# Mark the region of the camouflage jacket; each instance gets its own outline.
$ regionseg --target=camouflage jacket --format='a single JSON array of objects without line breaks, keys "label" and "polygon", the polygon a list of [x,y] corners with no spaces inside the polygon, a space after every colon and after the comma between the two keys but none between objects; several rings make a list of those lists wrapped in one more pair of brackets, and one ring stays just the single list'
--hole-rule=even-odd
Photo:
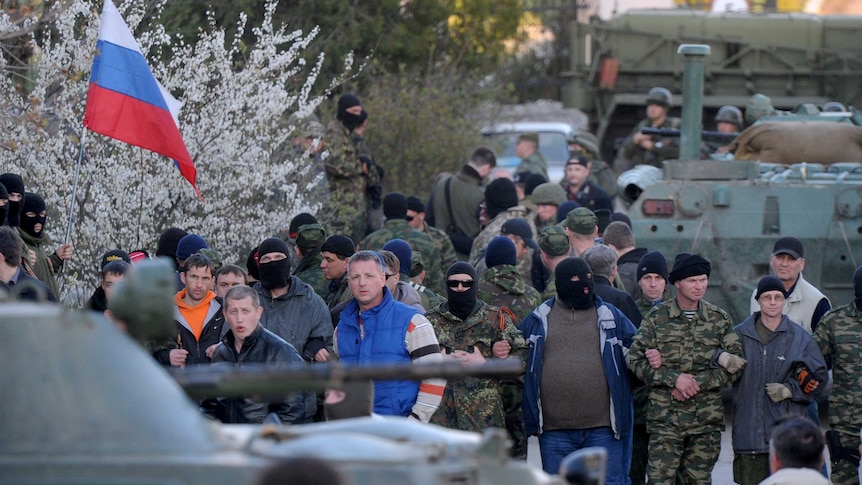
[{"label": "camouflage jacket", "polygon": [[314,255],[303,259],[299,264],[293,274],[312,287],[315,293],[322,297],[326,297],[329,291],[329,282],[324,276],[320,264],[322,261],[322,257],[319,251],[316,251]]},{"label": "camouflage jacket", "polygon": [[[479,300],[473,312],[466,320],[462,320],[449,312],[446,302],[427,312],[426,318],[432,323],[441,348],[446,354],[458,349],[470,351],[476,346],[485,359],[492,359],[492,344],[502,340],[507,340],[511,347],[510,356],[517,357],[525,362],[527,354],[527,346],[514,321],[504,312]],[[431,423],[454,429],[480,432],[489,427],[505,428],[505,419],[501,392],[502,388],[501,379],[468,378],[448,383],[440,406],[431,418]],[[503,329],[501,330],[501,314],[503,319]]]},{"label": "camouflage jacket", "polygon": [[425,286],[408,280],[408,284],[416,290],[419,295],[421,301],[421,305],[426,309],[430,309],[435,307],[446,301],[444,297]]},{"label": "camouflage jacket", "polygon": [[[347,301],[352,298],[352,293],[348,285],[346,272],[338,281],[327,281],[327,290],[325,294],[325,301],[329,309],[332,309],[339,304]],[[337,325],[337,320],[332,322]]]},{"label": "camouflage jacket", "polygon": [[330,233],[346,235],[358,241],[364,236],[366,221],[366,204],[365,197],[367,185],[367,177],[363,169],[363,165],[359,158],[359,152],[347,129],[335,120],[328,125],[326,137],[326,151],[323,157],[329,195],[318,213],[321,217],[321,221]]},{"label": "camouflage jacket", "polygon": [[[534,240],[537,234],[536,229],[530,213],[522,206],[515,206],[497,215],[477,236],[474,240],[469,257],[469,263],[475,267],[483,260],[487,246],[494,237],[501,235],[501,230],[503,225],[507,220],[517,218],[522,218],[527,221],[531,228]],[[518,262],[518,268],[522,275],[527,275],[531,274],[532,260],[532,248],[529,253]]]},{"label": "camouflage jacket", "polygon": [[527,172],[543,175],[547,180],[548,176],[547,169],[547,164],[541,153],[537,150],[532,154],[522,160],[515,172],[515,174]]},{"label": "camouflage jacket", "polygon": [[[435,243],[439,252],[440,258],[440,274],[444,276],[450,265],[457,261],[456,253],[450,238],[444,230],[428,225],[427,222],[423,222],[423,227],[422,232],[430,237]],[[441,292],[444,289],[440,288]]]},{"label": "camouflage jacket", "polygon": [[826,313],[816,328],[814,336],[823,354],[828,360],[831,356],[833,379],[833,387],[828,399],[829,403],[829,423],[832,428],[840,432],[852,434],[857,437],[862,423],[862,414],[859,410],[862,405],[862,312],[856,308],[855,301]]},{"label": "camouflage jacket", "polygon": [[542,293],[541,297],[543,302],[551,298],[556,296],[556,289],[555,278],[553,274],[551,274],[548,281],[545,289]]},{"label": "camouflage jacket", "polygon": [[[426,269],[426,283],[433,289],[442,288],[442,277],[439,252],[436,245],[431,237],[410,227],[405,219],[390,219],[385,222],[383,227],[370,234],[359,242],[359,248],[366,250],[381,250],[386,243],[393,239],[401,239],[410,244],[411,248],[420,253]],[[407,268],[404,272],[409,272],[409,268]]]},{"label": "camouflage jacket", "polygon": [[[724,408],[721,400],[720,389],[738,377],[742,373],[731,374],[717,364],[718,349],[724,349],[733,354],[741,356],[743,350],[729,315],[723,310],[705,301],[700,301],[692,321],[687,321],[675,298],[663,303],[647,314],[635,336],[627,359],[634,374],[648,385],[652,386],[647,413],[647,427],[651,432],[660,428],[677,430],[681,434],[699,434],[723,430]],[[702,390],[693,397],[682,402],[676,400],[670,395],[678,377],[682,372],[692,375]],[[656,349],[661,353],[663,364],[659,369],[652,369],[644,354],[649,349]]]},{"label": "camouflage jacket", "polygon": [[[642,293],[641,293],[636,302],[638,309],[643,317],[646,318],[647,314],[654,308],[658,306],[661,302],[654,305],[645,298]],[[671,296],[669,292],[665,291],[662,297],[662,302],[670,300]]]},{"label": "camouflage jacket", "polygon": [[489,269],[485,275],[484,280],[479,283],[478,292],[478,298],[490,305],[509,308],[517,318],[516,324],[520,324],[526,316],[541,304],[541,295],[532,287],[526,284],[515,266],[503,265]]}]

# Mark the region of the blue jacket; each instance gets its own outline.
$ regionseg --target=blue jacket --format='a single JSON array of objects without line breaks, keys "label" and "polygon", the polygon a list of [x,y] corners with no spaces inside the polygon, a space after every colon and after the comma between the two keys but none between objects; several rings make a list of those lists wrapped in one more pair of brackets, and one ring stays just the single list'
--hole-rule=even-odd
[{"label": "blue jacket", "polygon": [[[625,358],[637,329],[620,310],[596,297],[596,304],[600,329],[602,359],[611,399],[609,404],[612,429],[616,438],[628,443],[627,450],[630,451],[633,422],[633,398],[628,376]],[[542,304],[525,319],[519,327],[529,346],[529,353],[526,370],[522,405],[525,427],[528,435],[542,434],[543,421],[540,397],[540,388],[545,340],[548,328],[547,317],[556,299],[554,296]],[[589,392],[589,388],[582,391]]]},{"label": "blue jacket", "polygon": [[[353,299],[342,311],[337,329],[337,346],[339,358],[344,363],[410,363],[412,359],[406,346],[406,332],[413,316],[421,312],[393,299],[388,289],[384,288],[384,297],[382,303],[360,314],[358,303]],[[399,381],[374,381],[374,412],[383,415],[409,416],[416,401],[419,389],[419,381],[403,380]],[[362,322],[362,329],[359,324],[360,317]],[[360,337],[363,329],[365,337]]]}]

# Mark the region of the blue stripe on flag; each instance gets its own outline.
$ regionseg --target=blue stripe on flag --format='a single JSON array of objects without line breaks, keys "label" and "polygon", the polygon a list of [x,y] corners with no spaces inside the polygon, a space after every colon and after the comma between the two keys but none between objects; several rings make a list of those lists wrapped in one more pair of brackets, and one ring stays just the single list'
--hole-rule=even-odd
[{"label": "blue stripe on flag", "polygon": [[168,107],[151,71],[144,58],[139,53],[100,39],[97,43],[97,51],[91,74],[90,82],[94,83],[103,88],[132,97],[167,111]]}]

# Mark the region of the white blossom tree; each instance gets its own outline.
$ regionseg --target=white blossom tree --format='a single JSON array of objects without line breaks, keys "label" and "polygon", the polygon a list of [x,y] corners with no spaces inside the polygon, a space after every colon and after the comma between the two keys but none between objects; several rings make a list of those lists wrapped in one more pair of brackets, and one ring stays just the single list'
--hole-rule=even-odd
[{"label": "white blossom tree", "polygon": [[[64,240],[70,205],[73,222],[70,241],[77,252],[64,272],[64,293],[71,304],[83,304],[97,278],[99,256],[107,249],[147,249],[153,255],[160,232],[173,225],[201,235],[229,262],[244,263],[248,250],[286,227],[295,213],[317,210],[321,201],[309,200],[310,184],[296,182],[324,176],[320,173],[308,178],[307,158],[286,155],[291,144],[290,114],[309,115],[328,93],[313,93],[323,56],[308,64],[302,54],[319,33],[275,29],[271,23],[276,1],[268,2],[264,23],[253,30],[257,42],[250,46],[227,42],[224,29],[216,27],[214,20],[199,30],[199,37],[193,45],[171,36],[151,17],[152,7],[142,0],[128,0],[117,5],[162,84],[185,104],[179,116],[180,129],[197,169],[197,183],[205,200],[200,200],[168,158],[91,132],[85,133],[80,181],[75,201],[70,200],[83,129],[82,123],[91,66],[99,28],[101,2],[94,0],[68,0],[48,29],[34,29],[27,19],[0,17],[0,39],[19,29],[34,47],[28,94],[20,92],[20,76],[0,75],[3,139],[0,143],[0,171],[21,173],[28,190],[44,195],[50,211],[45,234],[58,243]],[[345,58],[345,74],[352,70],[352,57]],[[237,26],[244,31],[245,18]]]}]

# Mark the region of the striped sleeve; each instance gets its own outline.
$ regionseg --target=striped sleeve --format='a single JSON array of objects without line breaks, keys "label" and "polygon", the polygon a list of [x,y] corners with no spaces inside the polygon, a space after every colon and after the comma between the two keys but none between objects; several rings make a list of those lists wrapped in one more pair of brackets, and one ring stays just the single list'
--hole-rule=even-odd
[{"label": "striped sleeve", "polygon": [[[423,315],[417,313],[412,318],[405,337],[407,349],[413,362],[421,364],[442,362],[443,358],[440,352],[439,345],[432,325]],[[441,403],[446,383],[446,379],[432,378],[421,381],[417,400],[412,409],[411,416],[423,422],[428,422]]]}]

